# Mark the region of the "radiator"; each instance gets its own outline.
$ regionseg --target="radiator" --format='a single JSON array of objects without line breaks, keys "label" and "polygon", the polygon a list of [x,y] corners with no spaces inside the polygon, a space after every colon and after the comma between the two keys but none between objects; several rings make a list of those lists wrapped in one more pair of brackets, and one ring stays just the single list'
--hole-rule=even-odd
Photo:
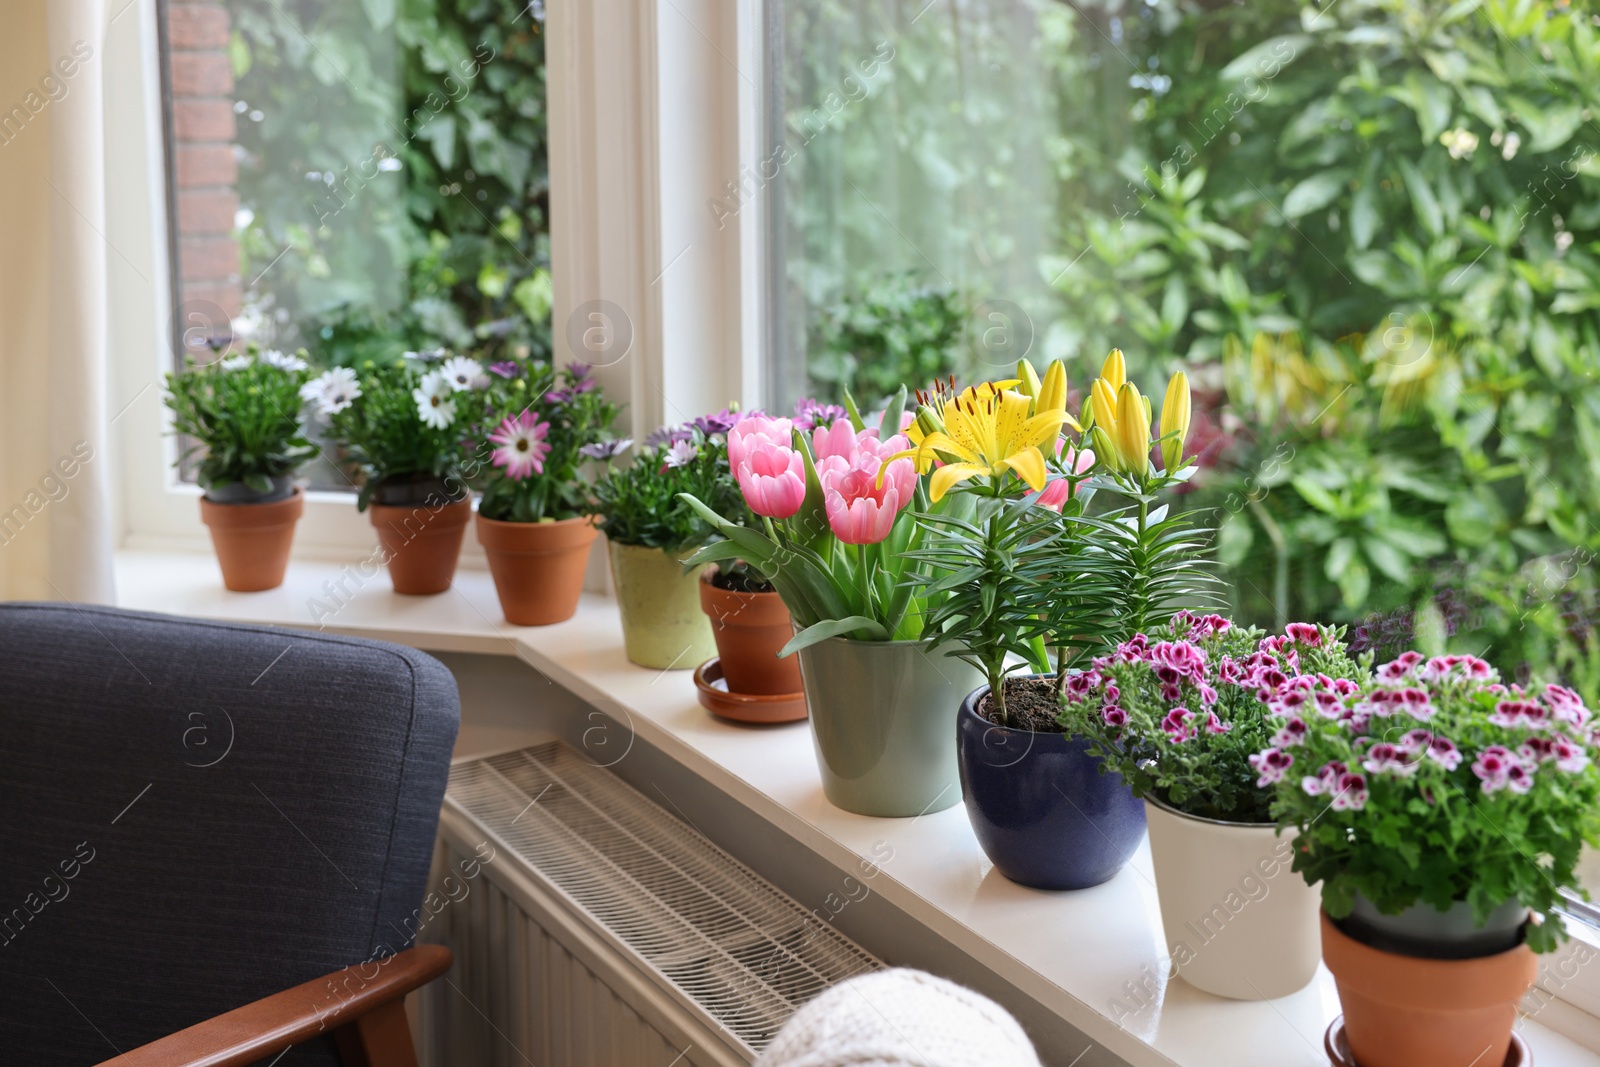
[{"label": "radiator", "polygon": [[427,897],[410,930],[422,941],[445,944],[457,954],[453,969],[413,1001],[420,1059],[426,1067],[689,1067],[738,1067],[749,1063],[800,1005],[841,979],[882,967],[880,962],[672,815],[562,742],[551,743],[453,765]]}]

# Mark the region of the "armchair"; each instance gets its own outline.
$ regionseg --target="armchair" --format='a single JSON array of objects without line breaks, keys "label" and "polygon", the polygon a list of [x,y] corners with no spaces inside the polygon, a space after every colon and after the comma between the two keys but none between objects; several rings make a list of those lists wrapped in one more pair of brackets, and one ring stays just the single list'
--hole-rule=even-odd
[{"label": "armchair", "polygon": [[412,1067],[415,1061],[401,998],[449,968],[449,950],[413,942],[459,715],[455,680],[437,660],[408,648],[321,633],[198,621],[89,606],[0,603],[0,1042],[6,1062],[73,1067],[104,1062],[126,1067],[210,1067],[271,1061],[275,1067]]}]

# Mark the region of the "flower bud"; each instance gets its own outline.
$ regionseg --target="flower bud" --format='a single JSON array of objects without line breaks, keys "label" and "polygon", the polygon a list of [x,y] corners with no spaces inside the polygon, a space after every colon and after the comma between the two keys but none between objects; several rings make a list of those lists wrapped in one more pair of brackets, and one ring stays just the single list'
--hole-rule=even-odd
[{"label": "flower bud", "polygon": [[1041,386],[1040,379],[1029,361],[1024,358],[1019,360],[1016,366],[1016,377],[1018,381],[1018,390],[1026,396],[1037,401],[1040,396]]},{"label": "flower bud", "polygon": [[1120,349],[1113,349],[1104,361],[1100,377],[1106,380],[1113,395],[1117,394],[1127,379],[1125,360],[1123,354]]},{"label": "flower bud", "polygon": [[1150,422],[1146,401],[1133,383],[1125,381],[1117,397],[1116,424],[1110,433],[1119,453],[1120,464],[1130,473],[1142,477],[1148,472],[1150,461]]},{"label": "flower bud", "polygon": [[1170,379],[1162,407],[1160,429],[1162,440],[1161,448],[1163,463],[1167,473],[1174,473],[1182,467],[1184,448],[1191,423],[1191,393],[1187,375],[1180,370]]}]

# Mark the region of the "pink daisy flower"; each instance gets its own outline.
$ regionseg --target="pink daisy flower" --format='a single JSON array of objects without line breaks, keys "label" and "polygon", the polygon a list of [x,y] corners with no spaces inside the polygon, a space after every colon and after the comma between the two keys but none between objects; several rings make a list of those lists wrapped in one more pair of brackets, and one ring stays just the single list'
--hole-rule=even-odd
[{"label": "pink daisy flower", "polygon": [[533,474],[543,474],[544,462],[552,447],[545,441],[551,425],[541,420],[531,411],[525,410],[519,416],[506,418],[489,438],[489,442],[496,447],[492,450],[492,461],[495,466],[504,467],[507,477],[519,482]]}]

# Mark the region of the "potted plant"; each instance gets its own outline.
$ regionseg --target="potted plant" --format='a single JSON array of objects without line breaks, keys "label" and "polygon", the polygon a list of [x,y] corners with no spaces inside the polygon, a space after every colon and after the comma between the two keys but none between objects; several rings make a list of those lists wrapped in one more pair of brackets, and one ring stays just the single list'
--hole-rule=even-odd
[{"label": "potted plant", "polygon": [[572,618],[579,602],[591,545],[597,535],[588,485],[580,473],[585,460],[607,459],[630,446],[629,440],[607,440],[617,409],[604,399],[586,364],[576,364],[558,371],[546,364],[507,360],[490,365],[484,421],[475,431],[479,443],[468,462],[468,473],[482,489],[476,524],[506,620],[517,625],[546,625]]},{"label": "potted plant", "polygon": [[[1079,426],[1064,410],[1067,388],[1064,364],[1053,362],[1042,380],[1025,360],[1015,378],[976,386],[957,394],[937,388],[922,401],[910,431],[925,467],[942,459],[930,497],[969,497],[959,514],[922,514],[919,520],[947,535],[912,554],[922,571],[914,580],[937,601],[927,620],[933,648],[948,645],[987,680],[962,700],[957,716],[957,755],[962,793],[978,842],[1002,874],[1018,883],[1041,889],[1078,889],[1104,882],[1124,865],[1144,835],[1144,809],[1117,775],[1101,776],[1084,740],[1066,735],[1058,724],[1051,648],[1061,663],[1116,631],[1122,584],[1114,570],[1119,558],[1096,545],[1097,521],[1075,522],[1092,490],[1082,488],[1094,467],[1094,453],[1074,447],[1062,431]],[[1007,443],[981,423],[989,415],[1016,430]],[[976,441],[992,439],[1006,455],[979,456]]]},{"label": "potted plant", "polygon": [[[792,617],[770,580],[737,556],[707,567],[701,574],[700,604],[711,625],[718,655],[698,668],[695,678],[702,704],[718,716],[743,722],[772,723],[805,719],[806,709],[798,659],[779,655],[794,633]],[[749,527],[755,520],[744,504],[740,481],[727,458],[726,435],[744,415],[725,411],[695,421],[704,432],[719,444],[717,474],[724,484],[717,493],[719,514],[738,515],[738,524]],[[818,409],[814,402],[802,401],[796,410],[806,413]],[[747,466],[742,481],[758,491]]]},{"label": "potted plant", "polygon": [[707,564],[684,562],[697,549],[718,537],[716,528],[682,498],[686,494],[715,502],[713,506],[728,507],[737,501],[738,492],[727,476],[727,447],[723,423],[736,421],[729,415],[720,420],[707,419],[659,430],[645,440],[628,465],[613,465],[596,484],[597,511],[608,542],[612,573],[617,592],[627,658],[638,665],[663,669],[696,667],[717,651],[710,621],[701,606],[701,578]]},{"label": "potted plant", "polygon": [[958,497],[933,507],[909,454],[910,442],[898,433],[906,396],[903,390],[869,429],[856,411],[805,433],[791,419],[751,415],[729,430],[729,455],[746,504],[759,523],[747,528],[703,500],[686,495],[685,500],[727,539],[703,548],[691,561],[699,564],[741,557],[771,580],[791,612],[797,632],[783,652],[798,654],[825,794],[837,807],[869,816],[913,816],[951,806],[959,800],[954,739],[945,711],[980,680],[977,672],[944,649],[930,649],[924,622],[939,596],[911,588],[912,555],[934,533],[915,516],[960,505]]},{"label": "potted plant", "polygon": [[1413,650],[1379,668],[1370,683],[1288,709],[1272,742],[1254,758],[1284,826],[1299,834],[1294,867],[1310,885],[1321,884],[1323,956],[1339,987],[1345,1042],[1362,1067],[1398,1067],[1424,1063],[1506,1063],[1518,1003],[1536,978],[1535,953],[1551,951],[1567,934],[1557,911],[1564,892],[1580,892],[1576,867],[1583,844],[1595,845],[1600,831],[1600,775],[1594,762],[1599,735],[1579,694],[1555,684],[1532,690],[1504,684],[1487,662],[1467,654],[1425,658]]},{"label": "potted plant", "polygon": [[357,498],[358,509],[369,512],[396,594],[432,595],[449,589],[472,505],[462,471],[462,424],[480,408],[487,378],[477,361],[438,349],[380,363],[367,359],[358,370],[336,366],[304,386],[302,395],[316,405],[318,414],[327,419],[330,437],[340,443],[365,477]]},{"label": "potted plant", "polygon": [[182,374],[167,374],[167,406],[174,412],[173,431],[194,439],[182,458],[201,453],[195,476],[204,493],[200,499],[201,518],[210,531],[226,588],[235,592],[273,589],[283,582],[295,526],[304,509],[303,491],[292,483],[295,471],[317,451],[303,435],[299,392],[309,376],[304,358],[250,346],[246,354],[186,367]]},{"label": "potted plant", "polygon": [[1266,636],[1214,615],[1197,617],[1182,611],[1167,625],[1133,635],[1082,673],[1065,679],[1062,721],[1091,742],[1089,750],[1124,777],[1144,800],[1162,920],[1173,964],[1181,977],[1201,990],[1240,1000],[1272,999],[1301,989],[1314,976],[1320,954],[1316,899],[1303,883],[1286,876],[1295,848],[1293,834],[1280,835],[1271,810],[1271,796],[1256,784],[1271,769],[1258,754],[1291,727],[1292,709],[1337,700],[1358,690],[1366,668],[1349,658],[1336,629],[1292,623],[1284,635]]}]

